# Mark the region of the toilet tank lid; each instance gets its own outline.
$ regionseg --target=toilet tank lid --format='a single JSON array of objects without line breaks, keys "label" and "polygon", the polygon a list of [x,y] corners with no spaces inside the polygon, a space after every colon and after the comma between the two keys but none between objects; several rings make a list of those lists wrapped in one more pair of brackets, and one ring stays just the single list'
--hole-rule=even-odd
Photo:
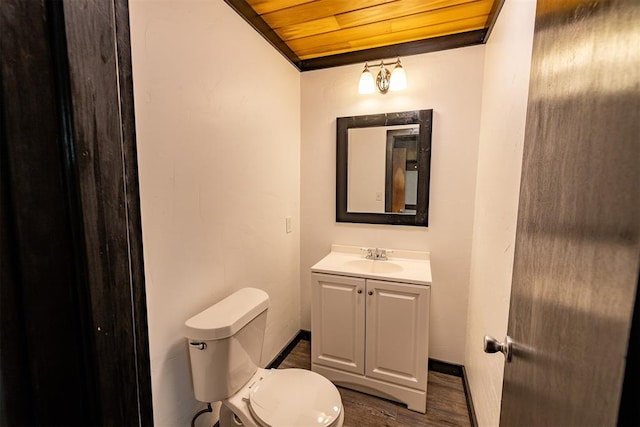
[{"label": "toilet tank lid", "polygon": [[223,339],[232,336],[248,323],[269,307],[269,296],[265,291],[254,288],[244,288],[239,290],[205,310],[189,319],[185,323],[185,334],[187,338],[198,340],[212,340]]}]

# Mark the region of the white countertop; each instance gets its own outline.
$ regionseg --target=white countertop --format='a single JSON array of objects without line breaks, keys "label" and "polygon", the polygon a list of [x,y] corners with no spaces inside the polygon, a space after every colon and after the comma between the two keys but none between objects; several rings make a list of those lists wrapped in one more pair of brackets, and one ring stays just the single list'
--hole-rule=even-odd
[{"label": "white countertop", "polygon": [[388,260],[369,260],[365,258],[366,253],[362,251],[360,247],[340,245],[332,245],[331,252],[321,260],[311,267],[311,271],[317,273],[325,273],[346,276],[385,280],[422,285],[431,285],[432,277],[431,278],[430,252],[410,251],[391,249],[392,252],[387,254]]}]

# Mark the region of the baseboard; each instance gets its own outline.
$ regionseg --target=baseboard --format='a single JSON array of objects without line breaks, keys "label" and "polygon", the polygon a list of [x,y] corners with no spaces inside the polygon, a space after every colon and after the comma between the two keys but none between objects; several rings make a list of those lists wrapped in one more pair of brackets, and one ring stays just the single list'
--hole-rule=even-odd
[{"label": "baseboard", "polygon": [[273,369],[278,367],[286,358],[299,342],[302,340],[310,341],[310,331],[300,330],[291,340],[285,347],[266,367],[268,369]]},{"label": "baseboard", "polygon": [[300,330],[299,333],[301,340],[310,341],[311,339],[311,331],[305,330]]},{"label": "baseboard", "polygon": [[429,358],[429,370],[449,375],[460,377],[463,383],[463,388],[467,405],[471,427],[477,427],[477,420],[467,377],[464,365],[455,364],[438,360],[436,359]]},{"label": "baseboard", "polygon": [[442,361],[435,359],[429,358],[428,363],[428,369],[432,371],[454,376],[459,377],[463,377],[464,372],[463,370],[464,366],[460,365]]},{"label": "baseboard", "polygon": [[469,416],[471,427],[477,427],[478,425],[476,415],[469,384],[468,382],[468,378],[466,374],[466,370],[464,366],[462,366],[463,376],[462,374],[463,385]]}]

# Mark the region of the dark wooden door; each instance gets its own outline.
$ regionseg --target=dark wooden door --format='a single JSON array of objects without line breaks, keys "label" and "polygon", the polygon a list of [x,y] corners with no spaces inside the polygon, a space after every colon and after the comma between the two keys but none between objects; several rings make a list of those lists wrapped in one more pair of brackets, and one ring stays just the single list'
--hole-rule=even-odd
[{"label": "dark wooden door", "polygon": [[83,1],[3,0],[0,4],[0,131],[1,217],[0,274],[0,425],[152,425],[151,394],[135,140],[129,40],[128,6],[126,0]]},{"label": "dark wooden door", "polygon": [[513,360],[505,365],[501,418],[501,426],[616,426],[623,383],[631,322],[638,282],[640,251],[640,77],[638,41],[640,37],[640,1],[583,2],[564,2],[538,1],[532,65],[508,332],[514,341]]}]

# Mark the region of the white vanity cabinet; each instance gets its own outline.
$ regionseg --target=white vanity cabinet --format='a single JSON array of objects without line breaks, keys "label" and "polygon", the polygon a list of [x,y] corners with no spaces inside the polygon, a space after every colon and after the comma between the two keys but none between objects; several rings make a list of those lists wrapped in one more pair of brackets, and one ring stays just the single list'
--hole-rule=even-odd
[{"label": "white vanity cabinet", "polygon": [[365,357],[365,376],[408,387],[426,391],[428,366],[428,318],[430,287],[373,280],[367,278]]},{"label": "white vanity cabinet", "polygon": [[365,299],[366,279],[346,277],[312,273],[312,364],[317,364],[364,376],[365,370]]},{"label": "white vanity cabinet", "polygon": [[[430,282],[430,266],[427,277],[420,276],[420,284],[397,281],[396,275],[390,273],[394,266],[402,266],[404,271],[409,268],[396,258],[390,263],[378,268],[385,274],[374,273],[374,264],[388,261],[373,261],[368,271],[344,271],[336,266],[329,268],[327,263],[318,263],[312,269],[312,370],[323,375],[339,385],[367,393],[406,403],[409,409],[425,413],[426,400],[428,361]],[[367,263],[360,263],[358,268],[362,268]]]}]

